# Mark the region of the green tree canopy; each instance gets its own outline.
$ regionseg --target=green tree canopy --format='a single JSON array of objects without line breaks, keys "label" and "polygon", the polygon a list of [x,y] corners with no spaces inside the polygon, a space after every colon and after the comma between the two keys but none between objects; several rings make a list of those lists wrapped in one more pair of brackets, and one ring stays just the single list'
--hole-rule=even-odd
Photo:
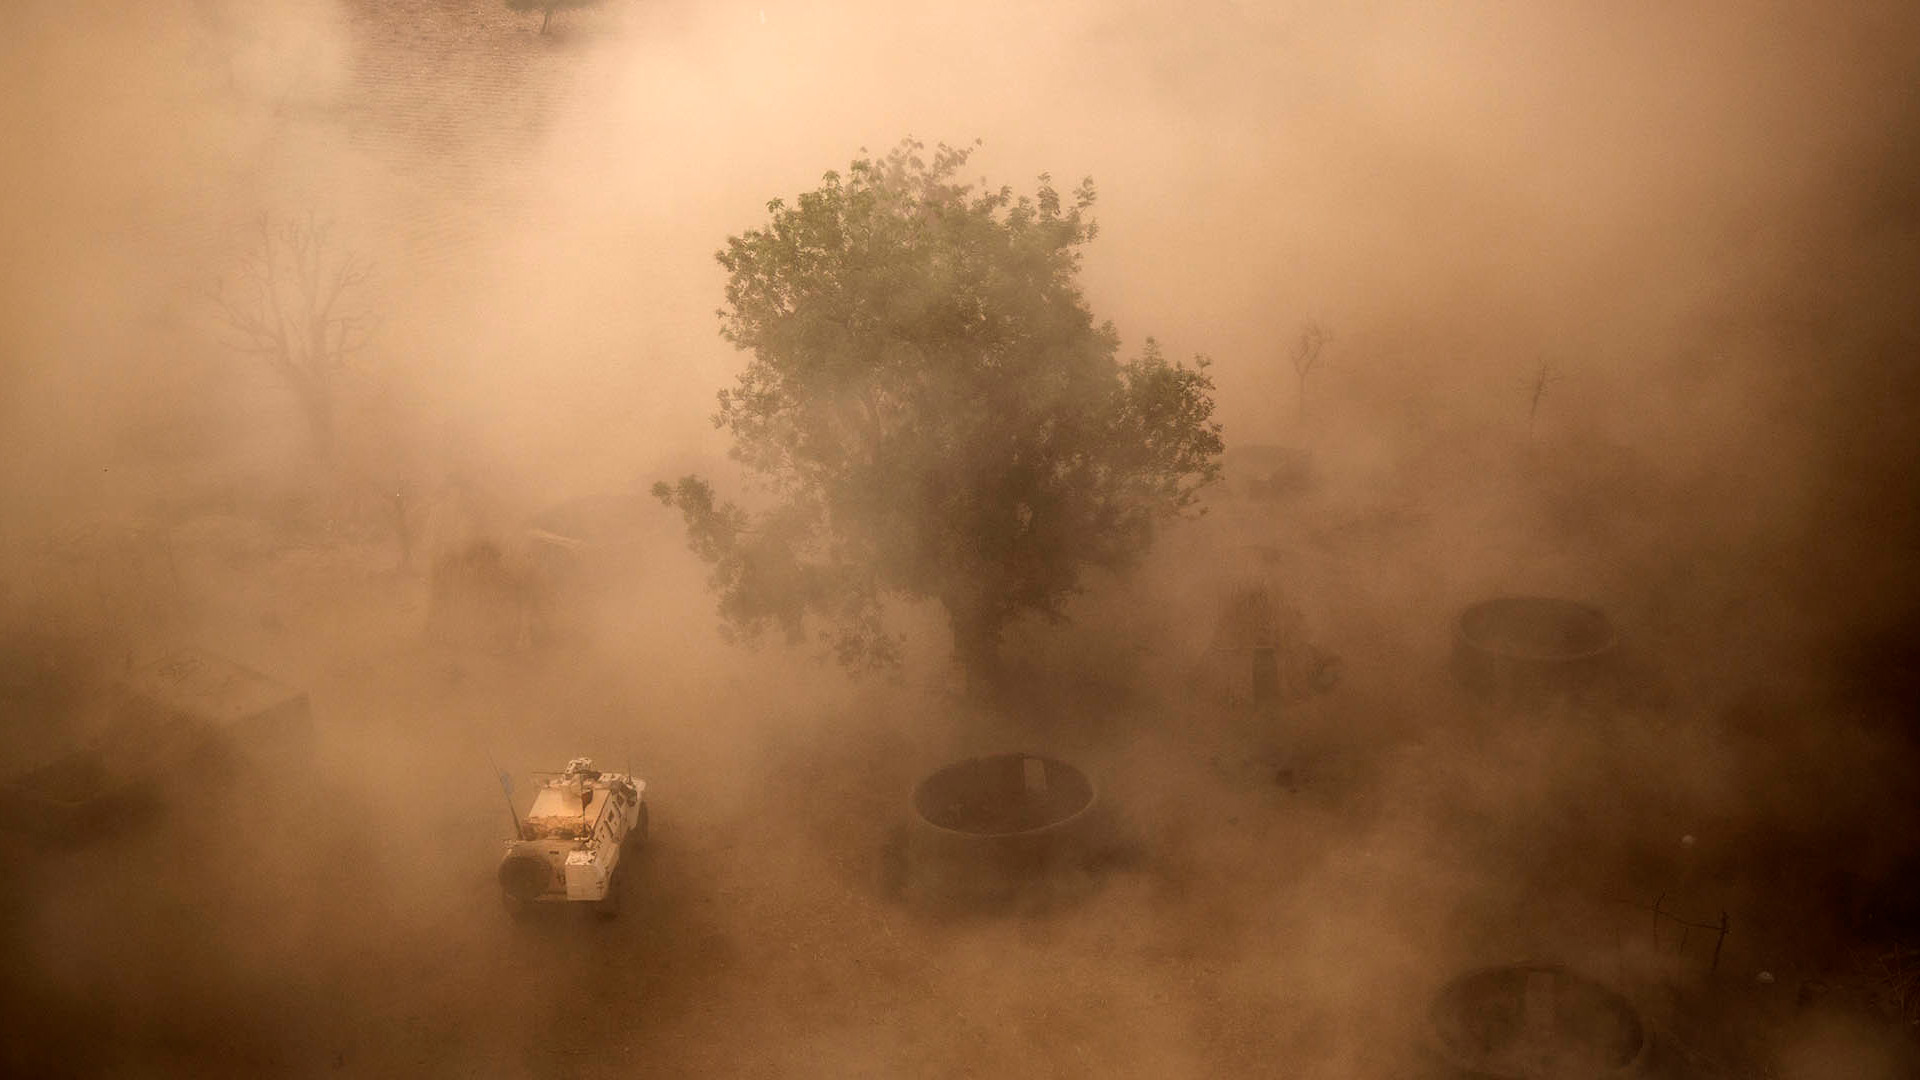
[{"label": "green tree canopy", "polygon": [[1003,629],[1023,613],[1058,618],[1087,566],[1123,568],[1150,549],[1157,521],[1192,510],[1197,491],[1216,477],[1221,443],[1204,356],[1190,366],[1168,361],[1150,338],[1135,358],[1120,363],[1113,326],[1095,323],[1076,280],[1082,246],[1095,236],[1091,180],[1064,201],[1044,174],[1031,197],[955,182],[971,151],[940,146],[929,163],[911,139],[878,160],[863,156],[791,205],[773,200],[768,224],[730,238],[716,257],[730,274],[720,315],[723,337],[752,356],[734,388],[721,390],[715,423],[733,434],[732,455],[762,487],[767,506],[750,513],[695,475],[654,486],[655,495],[683,512],[693,550],[710,565],[725,629],[750,640],[775,625],[797,640],[816,619],[841,661],[854,669],[896,661],[898,644],[881,619],[887,597],[936,599],[943,604],[970,681],[992,674]]}]

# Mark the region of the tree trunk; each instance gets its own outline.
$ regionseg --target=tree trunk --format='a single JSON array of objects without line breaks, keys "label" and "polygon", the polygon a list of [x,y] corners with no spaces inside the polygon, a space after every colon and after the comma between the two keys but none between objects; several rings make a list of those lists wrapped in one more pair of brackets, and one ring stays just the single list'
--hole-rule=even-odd
[{"label": "tree trunk", "polygon": [[322,463],[331,462],[334,438],[334,412],[332,396],[324,385],[299,388],[298,392],[308,421],[312,449],[315,459]]},{"label": "tree trunk", "polygon": [[998,690],[1002,675],[999,650],[1003,620],[985,604],[946,598],[942,601],[948,612],[954,641],[954,652],[964,671],[967,697],[977,700],[991,697]]}]

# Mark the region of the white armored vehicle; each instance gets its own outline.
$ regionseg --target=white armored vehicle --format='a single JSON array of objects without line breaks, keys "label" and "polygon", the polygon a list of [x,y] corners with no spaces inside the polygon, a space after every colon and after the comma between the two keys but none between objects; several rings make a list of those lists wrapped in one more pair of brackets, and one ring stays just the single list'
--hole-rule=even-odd
[{"label": "white armored vehicle", "polygon": [[508,912],[520,917],[537,904],[556,902],[590,903],[603,916],[619,913],[624,858],[646,838],[649,812],[645,802],[645,783],[626,774],[595,770],[589,758],[574,758],[560,775],[535,773],[541,780],[525,820],[515,818],[520,837],[509,842],[497,872]]}]

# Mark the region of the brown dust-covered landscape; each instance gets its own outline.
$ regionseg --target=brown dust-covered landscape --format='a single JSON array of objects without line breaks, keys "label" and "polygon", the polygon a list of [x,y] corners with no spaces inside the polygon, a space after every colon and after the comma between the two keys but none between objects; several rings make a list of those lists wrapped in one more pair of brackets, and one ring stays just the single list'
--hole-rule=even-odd
[{"label": "brown dust-covered landscape", "polygon": [[[29,0],[8,10],[0,57],[0,1059],[9,1075],[368,1076],[1895,1078],[1920,1075],[1920,370],[1920,17],[1906,3],[1063,4],[622,0],[522,10],[499,0]],[[502,856],[546,771],[579,757],[645,779],[650,822],[603,903],[503,904]],[[943,768],[1005,753],[1007,785],[946,789]]]}]

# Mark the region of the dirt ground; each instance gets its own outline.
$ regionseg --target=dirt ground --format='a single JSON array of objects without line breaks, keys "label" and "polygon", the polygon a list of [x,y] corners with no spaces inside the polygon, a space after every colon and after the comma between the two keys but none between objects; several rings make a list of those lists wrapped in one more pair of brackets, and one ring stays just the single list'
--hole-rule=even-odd
[{"label": "dirt ground", "polygon": [[[238,572],[185,559],[189,583],[225,600],[201,614],[210,627],[279,626],[225,642],[309,687],[321,731],[313,776],[251,777],[238,793],[196,794],[156,827],[68,850],[14,852],[42,870],[11,880],[8,928],[16,1000],[44,1023],[11,1032],[13,1054],[120,1072],[427,1072],[445,1075],[615,1075],[638,1067],[700,1075],[1134,1074],[1253,1072],[1296,1039],[1326,1041],[1334,1016],[1302,1013],[1282,984],[1249,986],[1248,959],[1216,923],[1304,919],[1265,910],[1302,868],[1331,857],[1309,821],[1289,820],[1280,790],[1256,776],[1204,782],[1213,806],[1159,807],[1150,828],[1202,845],[1170,869],[1123,868],[1070,909],[957,920],[916,911],[889,886],[883,860],[918,770],[950,749],[908,734],[946,713],[959,743],[994,738],[948,699],[913,688],[849,689],[837,700],[794,706],[767,684],[782,662],[728,657],[736,671],[629,670],[630,658],[562,652],[466,655],[420,642],[418,581],[374,577],[340,551],[327,560],[280,555]],[[546,766],[586,749],[626,754],[650,784],[654,829],[621,918],[603,922],[572,911],[522,926],[504,915],[491,874],[507,825],[486,755],[523,769]],[[1161,798],[1189,779],[1157,767]],[[1123,805],[1154,807],[1152,795],[1115,793]],[[818,673],[798,664],[787,677],[818,681]],[[1224,812],[1231,825],[1194,819]]]}]

